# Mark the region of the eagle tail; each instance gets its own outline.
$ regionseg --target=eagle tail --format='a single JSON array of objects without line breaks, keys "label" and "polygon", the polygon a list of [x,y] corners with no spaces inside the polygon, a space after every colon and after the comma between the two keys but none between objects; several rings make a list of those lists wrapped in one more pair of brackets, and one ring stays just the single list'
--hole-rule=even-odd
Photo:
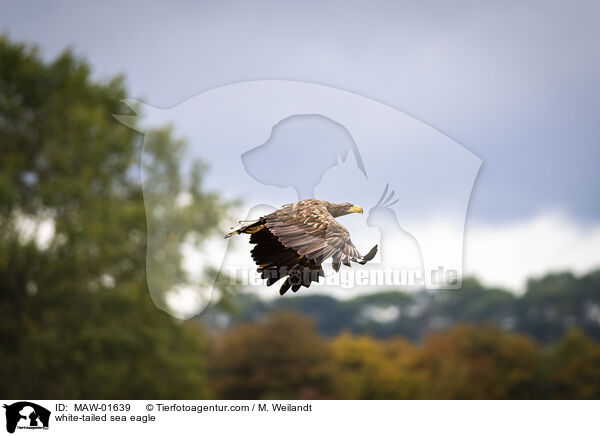
[{"label": "eagle tail", "polygon": [[229,238],[235,234],[242,234],[240,233],[252,234],[257,232],[261,230],[265,227],[265,223],[263,219],[261,219],[251,223],[247,225],[241,226],[240,228],[232,230],[232,231],[225,235],[225,239]]}]

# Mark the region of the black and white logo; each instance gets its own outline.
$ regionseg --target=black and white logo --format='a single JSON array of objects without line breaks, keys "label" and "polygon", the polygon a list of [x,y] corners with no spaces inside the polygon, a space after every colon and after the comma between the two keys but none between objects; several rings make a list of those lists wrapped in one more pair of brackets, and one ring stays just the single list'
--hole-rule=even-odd
[{"label": "black and white logo", "polygon": [[20,401],[9,405],[4,405],[6,416],[6,430],[10,433],[14,433],[16,429],[48,429],[50,416],[51,412],[45,408],[32,402]]}]

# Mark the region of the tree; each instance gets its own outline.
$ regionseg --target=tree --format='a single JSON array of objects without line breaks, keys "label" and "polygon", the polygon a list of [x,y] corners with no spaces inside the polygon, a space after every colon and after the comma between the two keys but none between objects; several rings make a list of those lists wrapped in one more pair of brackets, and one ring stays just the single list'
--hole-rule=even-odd
[{"label": "tree", "polygon": [[541,351],[535,342],[525,336],[507,333],[490,326],[478,326],[458,325],[447,331],[430,335],[424,344],[419,366],[426,378],[426,387],[423,397],[435,399],[513,399],[536,398],[541,397],[540,384],[542,375],[541,366]]},{"label": "tree", "polygon": [[338,398],[351,399],[414,399],[419,397],[421,388],[422,378],[415,367],[419,355],[416,347],[401,339],[390,339],[383,341],[378,341],[367,336],[355,336],[345,333],[334,339],[332,344],[335,369],[335,391]]},{"label": "tree", "polygon": [[[148,294],[145,271],[146,221],[139,180],[140,135],[114,120],[111,114],[124,112],[120,101],[127,97],[121,76],[104,82],[92,81],[89,65],[67,51],[51,62],[44,64],[35,48],[13,43],[3,36],[0,40],[0,296],[0,367],[5,375],[0,392],[3,397],[63,398],[202,397],[207,395],[203,357],[205,341],[195,326],[175,322],[152,305]],[[216,195],[201,190],[202,172],[197,169],[185,179],[177,169],[185,144],[174,139],[169,129],[156,131],[155,142],[145,151],[157,168],[170,168],[168,173],[154,171],[156,196],[191,191],[191,201],[186,206],[169,212],[164,221],[166,229],[174,223],[203,236],[214,230],[226,207]],[[179,256],[172,248],[178,242],[172,241],[170,256]]]},{"label": "tree", "polygon": [[567,332],[570,327],[578,327],[597,340],[600,340],[600,270],[596,270],[582,276],[578,277],[569,272],[548,274],[540,278],[528,280],[526,292],[519,301],[517,314],[518,324],[518,329],[531,335],[544,343],[555,343]]},{"label": "tree", "polygon": [[221,333],[214,339],[210,362],[210,374],[211,386],[219,398],[236,399],[279,398],[309,399],[327,397],[331,395],[331,357],[328,343],[316,333],[313,321],[308,318],[286,312],[279,312],[270,315],[255,324],[241,324],[228,331]]},{"label": "tree", "polygon": [[561,399],[600,399],[600,346],[584,334],[579,329],[570,329],[563,337],[559,343],[550,353],[550,367],[551,397]]}]

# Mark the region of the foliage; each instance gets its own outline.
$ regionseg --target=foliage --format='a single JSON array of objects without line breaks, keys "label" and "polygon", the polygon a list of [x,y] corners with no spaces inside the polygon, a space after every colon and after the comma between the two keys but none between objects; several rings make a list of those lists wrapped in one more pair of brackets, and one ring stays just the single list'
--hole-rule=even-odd
[{"label": "foliage", "polygon": [[328,396],[332,376],[330,351],[326,341],[316,333],[312,321],[296,314],[282,312],[267,317],[255,324],[242,324],[215,337],[210,360],[210,375],[211,385],[219,398],[236,399],[269,398],[320,398]]},{"label": "foliage", "polygon": [[597,340],[600,340],[600,269],[578,277],[569,272],[549,274],[537,279],[529,279],[526,292],[521,299],[516,311],[517,328],[546,343],[555,342],[561,338],[568,329],[575,327],[579,328]]},{"label": "foliage", "polygon": [[508,334],[489,326],[482,327],[459,325],[448,331],[436,333],[427,338],[421,352],[419,367],[424,371],[427,382],[423,395],[427,398],[444,399],[512,399],[535,398],[540,396],[542,355],[539,346],[530,339],[520,335]]},{"label": "foliage", "polygon": [[600,398],[600,346],[578,331],[568,332],[557,347],[544,351],[540,345],[526,336],[504,332],[492,326],[457,325],[451,329],[429,335],[423,344],[413,344],[401,338],[380,340],[367,336],[357,336],[347,332],[327,341],[316,335],[307,319],[288,313],[273,313],[258,323],[238,325],[214,337],[209,367],[211,386],[219,398],[289,398],[390,399],[493,399]]},{"label": "foliage", "polygon": [[420,374],[414,370],[416,365],[417,353],[415,346],[401,339],[390,339],[383,341],[379,341],[367,336],[355,336],[344,333],[332,341],[333,357],[335,368],[335,391],[336,397],[346,399],[414,399],[418,397],[424,381]]},{"label": "foliage", "polygon": [[[203,357],[205,341],[197,325],[175,324],[169,316],[157,310],[149,299],[145,273],[146,218],[139,180],[140,135],[116,121],[111,114],[124,111],[120,101],[127,96],[121,77],[100,83],[92,80],[89,66],[67,51],[51,62],[43,63],[35,48],[13,43],[4,37],[0,39],[0,252],[0,368],[6,376],[0,391],[0,397],[67,398],[203,397],[208,395]],[[201,191],[202,173],[199,166],[185,179],[178,168],[184,144],[174,139],[169,129],[155,131],[145,154],[156,170],[148,172],[153,195],[173,195],[183,190],[192,193],[188,206],[173,209],[161,220],[165,228],[179,227],[184,236],[188,230],[207,234],[214,228],[225,207],[215,195]],[[178,266],[175,240],[171,237],[172,265]]]},{"label": "foliage", "polygon": [[600,346],[580,331],[572,328],[552,351],[550,357],[550,374],[553,398],[566,399],[576,398],[581,399],[600,399]]}]

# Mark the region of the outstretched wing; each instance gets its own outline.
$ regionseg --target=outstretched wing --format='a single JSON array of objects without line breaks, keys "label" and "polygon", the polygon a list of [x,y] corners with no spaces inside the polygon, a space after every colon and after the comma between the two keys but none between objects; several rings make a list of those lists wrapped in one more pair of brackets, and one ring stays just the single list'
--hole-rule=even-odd
[{"label": "outstretched wing", "polygon": [[308,205],[285,207],[266,216],[266,226],[279,240],[284,246],[295,250],[298,254],[319,264],[329,257],[333,257],[333,268],[338,271],[341,263],[350,266],[350,261],[360,258],[360,254],[352,242],[349,233],[346,228],[337,222],[329,212],[324,205],[316,202]]}]

